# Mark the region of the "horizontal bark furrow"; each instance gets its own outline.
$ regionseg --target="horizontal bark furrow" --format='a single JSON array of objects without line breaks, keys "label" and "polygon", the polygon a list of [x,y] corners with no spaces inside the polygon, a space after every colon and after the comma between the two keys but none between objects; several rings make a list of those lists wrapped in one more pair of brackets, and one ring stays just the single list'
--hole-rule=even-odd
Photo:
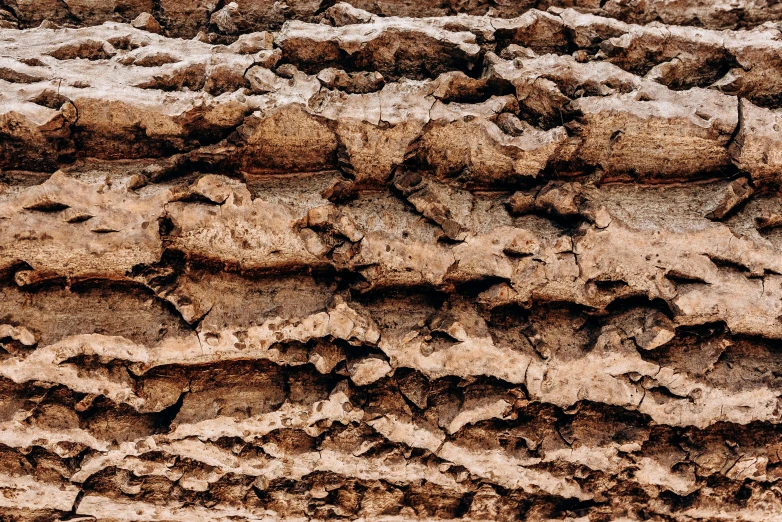
[{"label": "horizontal bark furrow", "polygon": [[[81,26],[99,25],[108,21],[129,23],[145,13],[154,13],[158,19],[152,26],[172,37],[192,37],[201,32],[220,37],[230,37],[247,32],[278,29],[288,20],[316,21],[323,19],[345,19],[329,13],[325,8],[337,2],[317,2],[309,0],[295,0],[283,5],[270,2],[255,2],[240,0],[226,4],[212,0],[167,0],[53,1],[5,0],[0,6],[0,27],[13,28],[33,27],[42,23]],[[702,2],[697,0],[674,2],[656,0],[640,3],[630,3],[619,0],[598,1],[594,0],[496,1],[478,0],[466,3],[453,0],[442,2],[425,1],[400,3],[392,0],[353,0],[352,5],[372,16],[434,17],[460,14],[493,16],[501,18],[518,17],[531,9],[574,8],[582,12],[609,17],[631,23],[646,24],[658,21],[668,24],[724,29],[750,27],[782,19],[782,10],[778,3],[754,0]],[[338,3],[342,10],[351,11],[344,3]]]}]

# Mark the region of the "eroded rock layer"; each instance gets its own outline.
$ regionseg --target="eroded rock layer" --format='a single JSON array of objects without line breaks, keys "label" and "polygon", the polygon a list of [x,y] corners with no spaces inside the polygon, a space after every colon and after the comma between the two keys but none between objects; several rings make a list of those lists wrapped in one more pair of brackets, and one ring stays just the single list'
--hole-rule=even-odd
[{"label": "eroded rock layer", "polygon": [[194,0],[0,0],[0,521],[499,520],[503,521],[782,521],[782,133],[782,4],[771,1],[420,1],[362,0],[346,3]]}]

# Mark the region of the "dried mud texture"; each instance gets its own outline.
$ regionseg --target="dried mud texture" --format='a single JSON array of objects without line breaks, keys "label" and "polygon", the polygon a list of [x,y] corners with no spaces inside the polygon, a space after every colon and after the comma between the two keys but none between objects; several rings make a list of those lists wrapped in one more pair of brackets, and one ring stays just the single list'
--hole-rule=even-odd
[{"label": "dried mud texture", "polygon": [[20,521],[493,520],[599,522],[782,521],[782,95],[782,4],[770,0],[446,1],[355,0],[353,4],[309,1],[123,0],[0,0],[0,521]]}]

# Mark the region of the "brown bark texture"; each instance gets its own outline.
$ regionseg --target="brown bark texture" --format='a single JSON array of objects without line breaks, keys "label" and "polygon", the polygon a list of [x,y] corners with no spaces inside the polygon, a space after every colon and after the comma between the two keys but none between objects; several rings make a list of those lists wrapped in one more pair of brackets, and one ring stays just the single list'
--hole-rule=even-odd
[{"label": "brown bark texture", "polygon": [[353,0],[352,4],[323,0],[0,0],[0,521],[490,521],[633,522],[782,521],[782,23],[782,3],[772,0]]}]

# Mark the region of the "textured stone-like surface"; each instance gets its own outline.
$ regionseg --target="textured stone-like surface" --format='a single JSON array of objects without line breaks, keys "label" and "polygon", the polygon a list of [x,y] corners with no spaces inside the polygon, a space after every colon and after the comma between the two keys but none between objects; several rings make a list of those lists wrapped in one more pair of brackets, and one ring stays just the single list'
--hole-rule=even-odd
[{"label": "textured stone-like surface", "polygon": [[0,521],[498,520],[637,521],[782,520],[782,268],[780,3],[758,1],[424,1],[358,0],[347,3],[195,0],[0,0]]}]

